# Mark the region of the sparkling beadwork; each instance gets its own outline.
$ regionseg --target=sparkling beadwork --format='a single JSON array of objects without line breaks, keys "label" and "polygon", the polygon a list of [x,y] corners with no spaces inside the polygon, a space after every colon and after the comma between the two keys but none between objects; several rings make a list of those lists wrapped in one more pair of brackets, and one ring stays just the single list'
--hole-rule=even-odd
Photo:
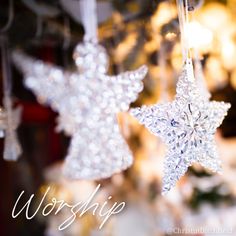
[{"label": "sparkling beadwork", "polygon": [[143,87],[142,81],[148,71],[145,65],[135,71],[126,72],[117,76],[110,76],[106,75],[108,67],[108,58],[105,49],[99,45],[86,42],[76,47],[73,57],[78,68],[78,72],[65,72],[61,68],[38,61],[34,60],[29,57],[18,52],[13,52],[13,59],[16,65],[25,75],[25,85],[35,93],[41,103],[48,104],[59,113],[57,131],[63,131],[72,137],[71,142],[64,166],[64,173],[71,178],[90,179],[96,179],[108,177],[115,173],[125,169],[132,164],[132,155],[125,141],[120,133],[116,115],[121,111],[127,111],[131,102],[136,100],[138,93],[142,91]]},{"label": "sparkling beadwork", "polygon": [[214,137],[217,127],[219,127],[227,113],[227,112],[230,107],[230,103],[218,102],[214,101],[210,102],[209,99],[203,96],[194,79],[192,62],[190,60],[186,62],[178,82],[176,91],[177,91],[174,101],[166,103],[158,104],[151,106],[144,106],[140,108],[131,109],[131,114],[138,119],[140,123],[145,125],[151,132],[157,136],[161,137],[166,144],[168,148],[164,165],[163,190],[163,194],[167,193],[194,162],[198,162],[207,168],[215,172],[220,172],[221,168],[220,159],[219,159],[215,142]]}]

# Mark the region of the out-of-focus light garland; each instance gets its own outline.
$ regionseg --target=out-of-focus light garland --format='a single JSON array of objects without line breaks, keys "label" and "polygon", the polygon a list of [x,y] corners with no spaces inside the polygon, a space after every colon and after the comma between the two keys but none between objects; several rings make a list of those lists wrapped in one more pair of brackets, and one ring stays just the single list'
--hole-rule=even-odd
[{"label": "out-of-focus light garland", "polygon": [[177,16],[177,13],[175,5],[174,5],[169,2],[161,2],[158,7],[156,11],[152,17],[151,18],[151,26],[154,33],[159,31],[161,26],[169,22],[169,21]]},{"label": "out-of-focus light garland", "polygon": [[195,48],[198,50],[204,50],[204,47],[206,52],[206,48],[211,44],[213,39],[213,35],[211,31],[204,27],[198,22],[196,21],[192,21],[186,25],[186,31],[187,41],[189,45],[190,48]]}]

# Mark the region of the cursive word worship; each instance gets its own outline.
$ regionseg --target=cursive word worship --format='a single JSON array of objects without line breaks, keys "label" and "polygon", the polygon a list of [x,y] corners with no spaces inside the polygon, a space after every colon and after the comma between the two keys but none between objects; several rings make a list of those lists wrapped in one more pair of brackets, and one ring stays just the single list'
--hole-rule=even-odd
[{"label": "cursive word worship", "polygon": [[31,195],[29,199],[21,209],[17,213],[16,210],[17,206],[25,191],[22,191],[16,201],[12,211],[12,217],[17,218],[23,211],[25,208],[25,213],[26,219],[30,220],[33,219],[40,210],[41,208],[41,214],[46,217],[54,211],[54,214],[57,215],[61,210],[66,208],[70,210],[71,215],[67,218],[59,225],[58,229],[63,230],[70,226],[75,220],[77,216],[81,217],[89,211],[95,216],[96,214],[103,219],[102,220],[99,229],[101,229],[111,216],[119,213],[123,210],[125,206],[125,202],[114,202],[109,208],[108,201],[113,197],[109,196],[103,204],[96,202],[92,202],[95,196],[100,188],[100,183],[96,188],[91,194],[85,202],[81,201],[73,205],[68,204],[63,200],[59,200],[53,197],[50,202],[45,205],[44,206],[44,202],[50,190],[50,187],[48,187],[43,195],[41,200],[35,211],[32,215],[29,215],[30,206],[33,198],[34,198],[34,194]]}]

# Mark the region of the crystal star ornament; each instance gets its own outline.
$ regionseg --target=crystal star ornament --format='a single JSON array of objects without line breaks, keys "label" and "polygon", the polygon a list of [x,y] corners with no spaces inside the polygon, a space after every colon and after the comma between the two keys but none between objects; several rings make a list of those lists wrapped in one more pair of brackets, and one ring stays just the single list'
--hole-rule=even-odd
[{"label": "crystal star ornament", "polygon": [[183,69],[177,84],[177,89],[175,99],[171,102],[131,109],[131,114],[138,119],[140,123],[145,125],[153,134],[160,137],[166,144],[168,149],[164,163],[164,172],[162,193],[164,194],[168,192],[185,173],[189,167],[195,162],[199,163],[204,167],[216,172],[221,172],[221,163],[218,154],[214,137],[217,127],[219,127],[227,113],[228,109],[230,108],[230,104],[222,102],[210,101],[205,97],[197,86],[197,83],[194,78],[192,62],[189,58],[183,67]]},{"label": "crystal star ornament", "polygon": [[35,93],[41,103],[49,104],[53,109],[59,113],[57,131],[62,130],[72,137],[67,157],[65,161],[64,170],[65,175],[71,178],[82,179],[96,179],[109,177],[113,174],[129,167],[132,163],[132,155],[127,145],[120,132],[116,117],[118,112],[127,111],[131,102],[135,101],[139,92],[143,90],[143,85],[142,81],[148,71],[145,65],[135,71],[126,72],[116,76],[110,76],[106,74],[108,69],[108,57],[104,48],[100,45],[89,42],[85,42],[76,46],[73,57],[78,70],[75,72],[63,71],[61,68],[38,61],[18,52],[13,52],[13,59],[16,65],[25,75],[25,85]]}]

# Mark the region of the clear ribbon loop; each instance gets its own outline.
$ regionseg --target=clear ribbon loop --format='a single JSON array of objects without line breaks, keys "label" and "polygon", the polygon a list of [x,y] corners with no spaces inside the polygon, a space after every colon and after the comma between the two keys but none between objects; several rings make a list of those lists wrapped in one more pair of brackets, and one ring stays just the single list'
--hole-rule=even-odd
[{"label": "clear ribbon loop", "polygon": [[81,0],[79,1],[80,7],[80,11],[82,23],[84,27],[85,33],[84,40],[87,41],[91,41],[96,43],[98,41],[97,30],[97,15],[96,0]]},{"label": "clear ribbon loop", "polygon": [[179,23],[180,27],[181,41],[182,54],[183,58],[183,62],[186,62],[187,59],[189,59],[189,47],[187,37],[186,27],[188,23],[188,0],[176,0],[177,4],[178,11]]}]

